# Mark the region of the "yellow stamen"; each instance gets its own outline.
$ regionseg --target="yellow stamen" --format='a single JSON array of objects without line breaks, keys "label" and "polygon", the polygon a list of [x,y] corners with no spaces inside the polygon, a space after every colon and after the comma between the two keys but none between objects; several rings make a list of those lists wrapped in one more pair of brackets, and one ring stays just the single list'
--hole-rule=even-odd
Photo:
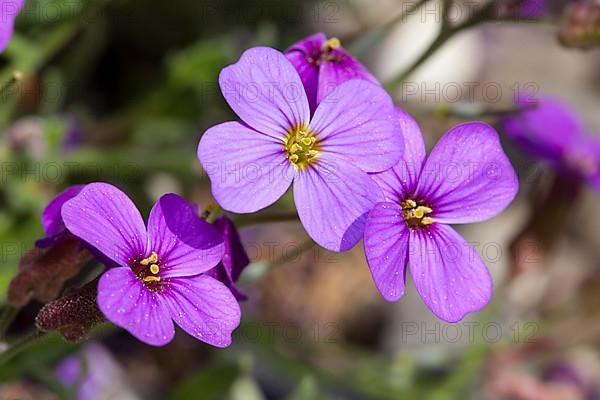
[{"label": "yellow stamen", "polygon": [[146,276],[148,277],[144,277],[143,280],[145,282],[160,282],[161,280],[161,278],[157,276]]},{"label": "yellow stamen", "polygon": [[159,266],[156,264],[152,264],[150,267],[150,272],[155,275],[158,274],[158,273],[160,270]]},{"label": "yellow stamen", "polygon": [[426,225],[431,225],[434,221],[434,219],[430,217],[425,217],[421,219],[421,224]]},{"label": "yellow stamen", "polygon": [[331,49],[336,49],[340,47],[341,45],[341,43],[339,39],[335,37],[332,37],[326,41],[324,47]]},{"label": "yellow stamen", "polygon": [[151,254],[151,256],[147,258],[140,261],[140,264],[145,266],[147,265],[156,263],[158,261],[158,257],[157,253],[153,251]]},{"label": "yellow stamen", "polygon": [[309,130],[307,126],[299,126],[289,131],[284,140],[284,151],[289,161],[298,169],[304,169],[314,162],[319,153],[320,148],[317,135]]}]

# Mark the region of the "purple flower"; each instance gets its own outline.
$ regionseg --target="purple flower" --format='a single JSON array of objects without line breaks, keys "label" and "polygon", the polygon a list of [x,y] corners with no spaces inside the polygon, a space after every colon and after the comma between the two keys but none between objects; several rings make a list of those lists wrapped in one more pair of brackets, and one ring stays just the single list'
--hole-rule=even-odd
[{"label": "purple flower", "polygon": [[483,221],[501,212],[513,200],[518,188],[517,179],[513,169],[502,149],[495,130],[483,122],[471,122],[455,126],[443,136],[426,160],[425,147],[418,124],[406,113],[398,110],[398,118],[401,122],[405,136],[405,158],[392,169],[373,176],[384,192],[386,200],[376,205],[369,215],[365,230],[365,252],[376,286],[387,301],[397,301],[404,293],[407,263],[418,292],[428,307],[440,318],[449,322],[460,321],[467,313],[479,310],[487,304],[492,294],[492,280],[484,263],[471,246],[449,225]]},{"label": "purple flower", "polygon": [[75,389],[75,399],[80,400],[96,400],[114,398],[129,398],[134,399],[138,397],[130,393],[124,378],[125,373],[110,353],[102,346],[98,344],[89,344],[83,348],[79,354],[64,359],[55,369],[55,373],[60,383],[69,389]]},{"label": "purple flower", "polygon": [[4,51],[8,44],[13,34],[14,26],[14,21],[24,5],[25,0],[0,0],[0,54]]},{"label": "purple flower", "polygon": [[336,38],[327,39],[323,33],[317,33],[294,44],[285,51],[286,56],[292,63],[300,75],[306,91],[311,111],[315,110],[320,102],[329,94],[335,91],[339,85],[348,80],[355,79],[364,79],[379,85],[377,80],[369,73],[367,69],[354,58],[341,46],[340,41]]},{"label": "purple flower", "polygon": [[47,248],[61,240],[71,235],[66,228],[61,214],[62,206],[69,200],[78,195],[85,185],[73,185],[63,191],[47,204],[42,213],[42,225],[46,236],[36,242],[36,246],[42,248]]},{"label": "purple flower", "polygon": [[247,296],[238,290],[235,284],[239,278],[244,268],[249,265],[250,261],[248,256],[242,243],[238,232],[231,220],[226,216],[222,216],[216,220],[213,224],[221,234],[224,242],[224,254],[221,262],[214,268],[208,271],[207,274],[224,283],[232,292],[238,301],[246,300]]},{"label": "purple flower", "polygon": [[554,97],[546,96],[541,97],[536,105],[528,101],[526,95],[520,95],[517,104],[524,110],[507,116],[501,121],[504,131],[510,138],[527,152],[536,157],[546,161],[556,170],[560,173],[577,177],[591,183],[596,190],[600,191],[600,140],[588,132],[584,124],[579,117],[568,105]]},{"label": "purple flower", "polygon": [[219,83],[226,100],[242,121],[219,124],[206,131],[199,144],[198,157],[211,180],[213,193],[220,205],[226,210],[239,213],[251,213],[271,205],[287,191],[293,181],[293,194],[300,219],[310,236],[323,247],[336,251],[349,250],[361,239],[368,211],[381,199],[381,192],[367,173],[384,171],[399,162],[403,148],[403,141],[391,98],[381,87],[364,80],[351,80],[340,85],[339,89],[320,103],[311,119],[307,98],[298,73],[282,53],[270,48],[261,47],[247,50],[237,63],[226,68],[220,73]]},{"label": "purple flower", "polygon": [[174,336],[173,320],[185,331],[198,339],[215,346],[224,347],[231,343],[231,333],[240,323],[240,308],[233,295],[225,285],[204,273],[219,263],[223,254],[223,242],[217,230],[211,225],[197,217],[192,208],[185,200],[174,194],[167,194],[160,198],[151,211],[147,230],[139,212],[129,198],[122,192],[110,184],[94,183],[88,185],[75,197],[63,205],[62,214],[67,229],[119,265],[106,271],[99,280],[97,301],[100,309],[108,320],[125,329],[141,341],[157,346],[167,344]]}]

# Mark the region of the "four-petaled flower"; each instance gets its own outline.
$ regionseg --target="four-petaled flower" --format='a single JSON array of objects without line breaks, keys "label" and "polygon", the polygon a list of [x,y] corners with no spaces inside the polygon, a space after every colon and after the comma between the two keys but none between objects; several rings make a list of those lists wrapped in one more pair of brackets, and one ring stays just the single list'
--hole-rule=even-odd
[{"label": "four-petaled flower", "polygon": [[26,0],[0,0],[0,54],[4,51],[8,44],[13,34],[15,20],[22,8]]},{"label": "four-petaled flower", "polygon": [[285,52],[286,56],[292,63],[298,72],[305,87],[311,111],[315,110],[318,104],[329,94],[336,90],[343,82],[353,79],[364,79],[376,84],[380,83],[370,74],[368,70],[347,52],[341,45],[340,41],[336,38],[327,39],[323,33],[317,33],[301,40],[289,47]]},{"label": "four-petaled flower", "polygon": [[152,345],[164,345],[174,337],[173,320],[185,331],[198,339],[215,346],[224,347],[231,343],[231,333],[240,323],[240,308],[232,293],[225,285],[204,273],[220,263],[223,253],[223,241],[218,231],[212,226],[198,217],[188,202],[173,193],[161,197],[151,210],[147,230],[139,212],[132,202],[123,192],[111,185],[103,183],[94,183],[88,185],[75,197],[64,204],[62,208],[64,223],[69,231],[91,245],[120,266],[106,270],[101,277],[98,287],[98,306],[107,319],[127,330],[140,340]]},{"label": "four-petaled flower", "polygon": [[404,293],[407,263],[417,290],[428,307],[440,318],[449,322],[460,321],[467,313],[479,310],[487,304],[492,294],[492,280],[484,263],[474,250],[450,225],[483,221],[501,212],[513,199],[519,187],[513,168],[502,150],[496,131],[488,125],[477,121],[455,126],[442,137],[426,160],[425,147],[419,127],[409,115],[398,111],[405,138],[405,158],[392,169],[373,176],[385,193],[386,201],[377,204],[368,217],[364,245],[367,258],[376,286],[387,301],[397,301]]},{"label": "four-petaled flower", "polygon": [[270,48],[260,47],[247,50],[237,63],[222,70],[219,79],[221,89],[228,103],[242,121],[221,123],[207,130],[199,143],[198,158],[210,177],[214,196],[225,210],[240,213],[255,212],[272,204],[285,193],[293,181],[294,198],[300,219],[308,233],[321,246],[334,251],[343,251],[352,248],[362,237],[367,213],[381,198],[381,192],[367,173],[384,171],[397,163],[402,155],[403,141],[390,96],[379,86],[365,80],[347,80],[320,103],[311,119],[307,97],[298,73],[282,53]]},{"label": "four-petaled flower", "polygon": [[594,135],[589,133],[585,125],[578,115],[565,103],[556,98],[549,96],[541,96],[534,104],[525,93],[520,93],[516,104],[522,109],[518,112],[505,116],[501,122],[505,133],[522,148],[532,155],[548,162],[557,172],[578,178],[589,182],[596,190],[600,192],[600,140]]}]

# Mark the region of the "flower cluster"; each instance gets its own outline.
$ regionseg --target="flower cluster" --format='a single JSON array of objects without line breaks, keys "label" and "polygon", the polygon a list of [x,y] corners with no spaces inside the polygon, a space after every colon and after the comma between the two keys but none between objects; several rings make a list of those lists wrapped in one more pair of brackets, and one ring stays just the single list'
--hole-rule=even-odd
[{"label": "flower cluster", "polygon": [[[439,317],[452,323],[485,306],[491,297],[492,281],[485,265],[469,244],[447,224],[479,222],[498,214],[513,200],[518,188],[517,179],[493,128],[479,121],[455,126],[440,140],[427,159],[420,127],[407,113],[396,107],[387,92],[357,60],[344,50],[339,41],[317,34],[293,45],[284,53],[261,46],[245,51],[238,62],[223,69],[218,78],[222,93],[239,120],[221,123],[206,130],[200,141],[197,155],[202,166],[210,178],[213,196],[224,210],[235,213],[254,213],[274,203],[291,188],[299,218],[309,236],[318,244],[332,251],[348,251],[364,238],[365,254],[376,285],[385,299],[393,302],[403,296],[408,263],[417,290],[427,305]],[[69,297],[51,303],[37,322],[41,329],[58,329],[79,338],[102,316],[150,345],[165,345],[175,334],[175,323],[192,336],[216,347],[228,346],[242,314],[238,302],[246,297],[235,285],[249,260],[233,222],[227,216],[205,220],[198,215],[198,208],[176,194],[165,194],[155,203],[146,222],[126,193],[105,182],[69,187],[47,206],[42,219],[46,235],[36,246],[49,252],[67,242],[82,248],[108,267],[92,286],[69,292]],[[61,310],[80,309],[82,303],[92,318],[63,318]],[[90,306],[89,295],[96,296],[97,311]],[[89,293],[83,303],[77,297],[82,292]]]}]

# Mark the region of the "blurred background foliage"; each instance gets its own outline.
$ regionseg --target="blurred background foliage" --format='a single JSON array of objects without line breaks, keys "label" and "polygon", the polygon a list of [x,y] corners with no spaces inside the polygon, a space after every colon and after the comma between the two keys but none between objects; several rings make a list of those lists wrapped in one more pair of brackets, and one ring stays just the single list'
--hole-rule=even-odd
[{"label": "blurred background foliage", "polygon": [[[82,381],[68,387],[58,382],[55,367],[67,357],[77,357],[84,372],[120,370],[119,380],[95,383],[97,399],[315,399],[555,399],[597,399],[600,367],[597,357],[598,297],[597,259],[572,274],[581,278],[558,306],[521,304],[510,296],[515,290],[526,298],[542,284],[507,279],[497,282],[495,302],[477,316],[472,340],[462,337],[458,344],[439,336],[445,326],[431,319],[418,300],[403,299],[401,306],[384,303],[375,290],[361,249],[335,255],[313,248],[287,262],[280,262],[285,242],[301,246],[307,239],[299,224],[293,222],[242,229],[253,263],[242,279],[250,300],[243,305],[244,320],[230,349],[217,351],[180,333],[166,348],[153,348],[137,342],[124,332],[102,325],[87,342],[78,345],[66,344],[56,335],[48,335],[0,369],[0,399],[41,399],[74,398]],[[88,0],[29,0],[17,21],[17,31],[7,51],[0,55],[0,83],[8,82],[15,71],[22,71],[24,79],[3,90],[0,102],[0,157],[2,168],[0,187],[1,299],[21,257],[42,234],[40,214],[47,202],[68,185],[106,180],[124,189],[145,214],[162,193],[174,191],[205,207],[212,202],[209,183],[196,158],[196,145],[205,128],[233,117],[218,88],[217,75],[224,66],[236,61],[245,48],[260,45],[282,49],[319,29],[344,40],[362,38],[405,8],[400,1],[314,1]],[[428,147],[451,125],[465,119],[447,105],[407,104],[401,104],[423,121]],[[515,233],[524,218],[523,210],[524,198],[505,217],[466,233],[498,240],[508,255],[507,231]],[[20,311],[8,339],[29,330],[40,304],[33,303]],[[379,38],[367,46],[365,62],[388,76],[378,51]],[[479,56],[453,48],[452,57],[473,60],[500,49],[493,41],[485,43]],[[110,366],[84,354],[89,345],[100,345],[109,352]],[[486,340],[482,328],[488,322],[504,328],[498,340]],[[558,21],[566,4],[557,2],[539,25]],[[293,200],[287,195],[268,212],[293,212]],[[582,257],[579,251],[562,256],[560,268],[571,268],[571,260]],[[535,340],[527,341],[526,321],[536,322]],[[387,58],[404,58],[404,51],[384,47]],[[552,373],[560,367],[576,378],[554,379]],[[599,77],[597,73],[586,78],[597,97]],[[543,46],[559,46],[554,33],[545,28],[548,39]],[[567,344],[556,346],[575,330],[585,331]],[[412,27],[408,39],[428,36],[418,27]],[[439,334],[423,341],[420,336],[424,327]],[[588,306],[576,316],[567,311],[582,303]],[[511,69],[511,55],[495,68]],[[519,166],[530,166],[509,148]],[[559,281],[570,282],[564,275],[547,273]],[[479,102],[469,117],[488,106]],[[489,37],[491,28],[477,32],[480,37]],[[405,336],[415,325],[420,333]],[[538,57],[553,59],[539,49]],[[586,62],[599,61],[596,52]],[[597,111],[597,98],[589,107]],[[510,100],[499,107],[510,107]]]}]

